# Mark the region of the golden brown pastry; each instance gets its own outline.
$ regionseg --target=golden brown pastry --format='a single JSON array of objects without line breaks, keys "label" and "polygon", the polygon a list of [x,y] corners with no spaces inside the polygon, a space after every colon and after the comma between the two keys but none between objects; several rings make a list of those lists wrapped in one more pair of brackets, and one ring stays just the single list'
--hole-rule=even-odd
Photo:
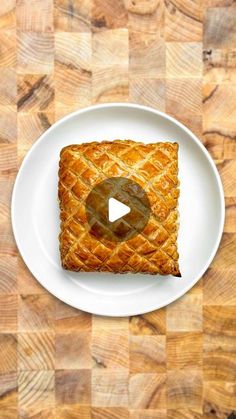
[{"label": "golden brown pastry", "polygon": [[[66,269],[74,271],[89,271],[121,273],[142,273],[181,276],[178,261],[179,256],[177,250],[178,214],[177,208],[179,195],[178,166],[178,143],[161,143],[145,144],[128,140],[116,140],[114,141],[94,142],[77,145],[71,145],[63,148],[60,155],[59,174],[59,193],[61,232],[59,237],[62,266]],[[94,187],[102,182],[114,178],[124,178],[135,182],[145,191],[150,207],[150,213],[143,229],[130,236],[127,240],[110,240],[109,236],[102,234],[100,227],[103,222],[94,215],[94,228],[91,228],[91,220],[88,214],[88,202]],[[135,206],[137,201],[137,214],[148,213],[142,210],[142,203],[136,195],[134,199],[134,209],[123,224],[121,228],[132,226],[136,223]],[[96,192],[92,197],[91,206],[104,202],[103,196]]]}]

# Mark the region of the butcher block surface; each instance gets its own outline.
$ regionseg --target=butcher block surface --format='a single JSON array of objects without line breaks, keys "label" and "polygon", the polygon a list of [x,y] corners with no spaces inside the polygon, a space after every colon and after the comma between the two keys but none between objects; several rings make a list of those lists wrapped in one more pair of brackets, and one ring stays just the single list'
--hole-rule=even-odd
[{"label": "butcher block surface", "polygon": [[[236,418],[236,5],[235,0],[51,0],[1,0],[0,5],[0,419],[165,419]],[[69,307],[55,298],[42,288],[29,272],[18,253],[12,233],[10,217],[10,202],[13,184],[22,159],[36,139],[57,120],[69,113],[92,104],[105,102],[133,102],[147,105],[173,116],[182,122],[198,136],[214,158],[223,181],[226,207],[226,219],[223,238],[217,255],[208,271],[195,287],[180,299],[167,307],[145,315],[117,319],[94,316]]]}]

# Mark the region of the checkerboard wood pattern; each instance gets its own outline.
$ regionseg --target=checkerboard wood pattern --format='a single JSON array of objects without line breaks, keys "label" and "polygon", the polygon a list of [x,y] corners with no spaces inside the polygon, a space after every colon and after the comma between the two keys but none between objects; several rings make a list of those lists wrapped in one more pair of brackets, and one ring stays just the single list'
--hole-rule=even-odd
[{"label": "checkerboard wood pattern", "polygon": [[[236,418],[236,411],[236,170],[236,3],[232,0],[1,0],[0,9],[0,418],[65,419],[162,419]],[[226,199],[226,220],[223,239],[217,256],[208,271],[195,287],[178,301],[163,309],[141,316],[117,319],[92,316],[69,307],[48,294],[31,275],[20,258],[12,234],[10,218],[10,200],[13,183],[23,156],[40,135],[57,120],[70,112],[91,104],[114,101],[129,101],[149,105],[176,117],[196,133],[208,149],[215,160],[223,180]]]}]

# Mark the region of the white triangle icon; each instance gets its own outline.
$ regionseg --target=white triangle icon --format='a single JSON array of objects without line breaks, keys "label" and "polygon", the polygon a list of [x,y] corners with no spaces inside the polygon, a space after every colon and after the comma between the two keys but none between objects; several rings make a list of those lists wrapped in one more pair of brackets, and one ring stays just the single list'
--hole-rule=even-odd
[{"label": "white triangle icon", "polygon": [[114,198],[109,198],[108,213],[108,217],[110,222],[113,222],[122,217],[130,212],[130,207],[122,203],[116,199]]}]

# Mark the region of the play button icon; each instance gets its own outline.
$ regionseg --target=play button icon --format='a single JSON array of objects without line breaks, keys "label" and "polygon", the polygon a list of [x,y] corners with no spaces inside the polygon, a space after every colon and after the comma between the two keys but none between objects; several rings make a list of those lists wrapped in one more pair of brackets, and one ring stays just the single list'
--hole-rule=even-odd
[{"label": "play button icon", "polygon": [[110,222],[113,222],[117,220],[130,212],[130,207],[129,207],[121,202],[114,198],[109,198],[109,215],[108,217]]},{"label": "play button icon", "polygon": [[111,241],[122,241],[129,240],[135,236],[142,232],[148,221],[151,212],[149,200],[145,191],[138,183],[130,179],[123,177],[111,177],[97,184],[88,195],[86,202],[86,213],[87,219],[90,229],[89,231],[91,235],[99,239],[103,239]]}]

